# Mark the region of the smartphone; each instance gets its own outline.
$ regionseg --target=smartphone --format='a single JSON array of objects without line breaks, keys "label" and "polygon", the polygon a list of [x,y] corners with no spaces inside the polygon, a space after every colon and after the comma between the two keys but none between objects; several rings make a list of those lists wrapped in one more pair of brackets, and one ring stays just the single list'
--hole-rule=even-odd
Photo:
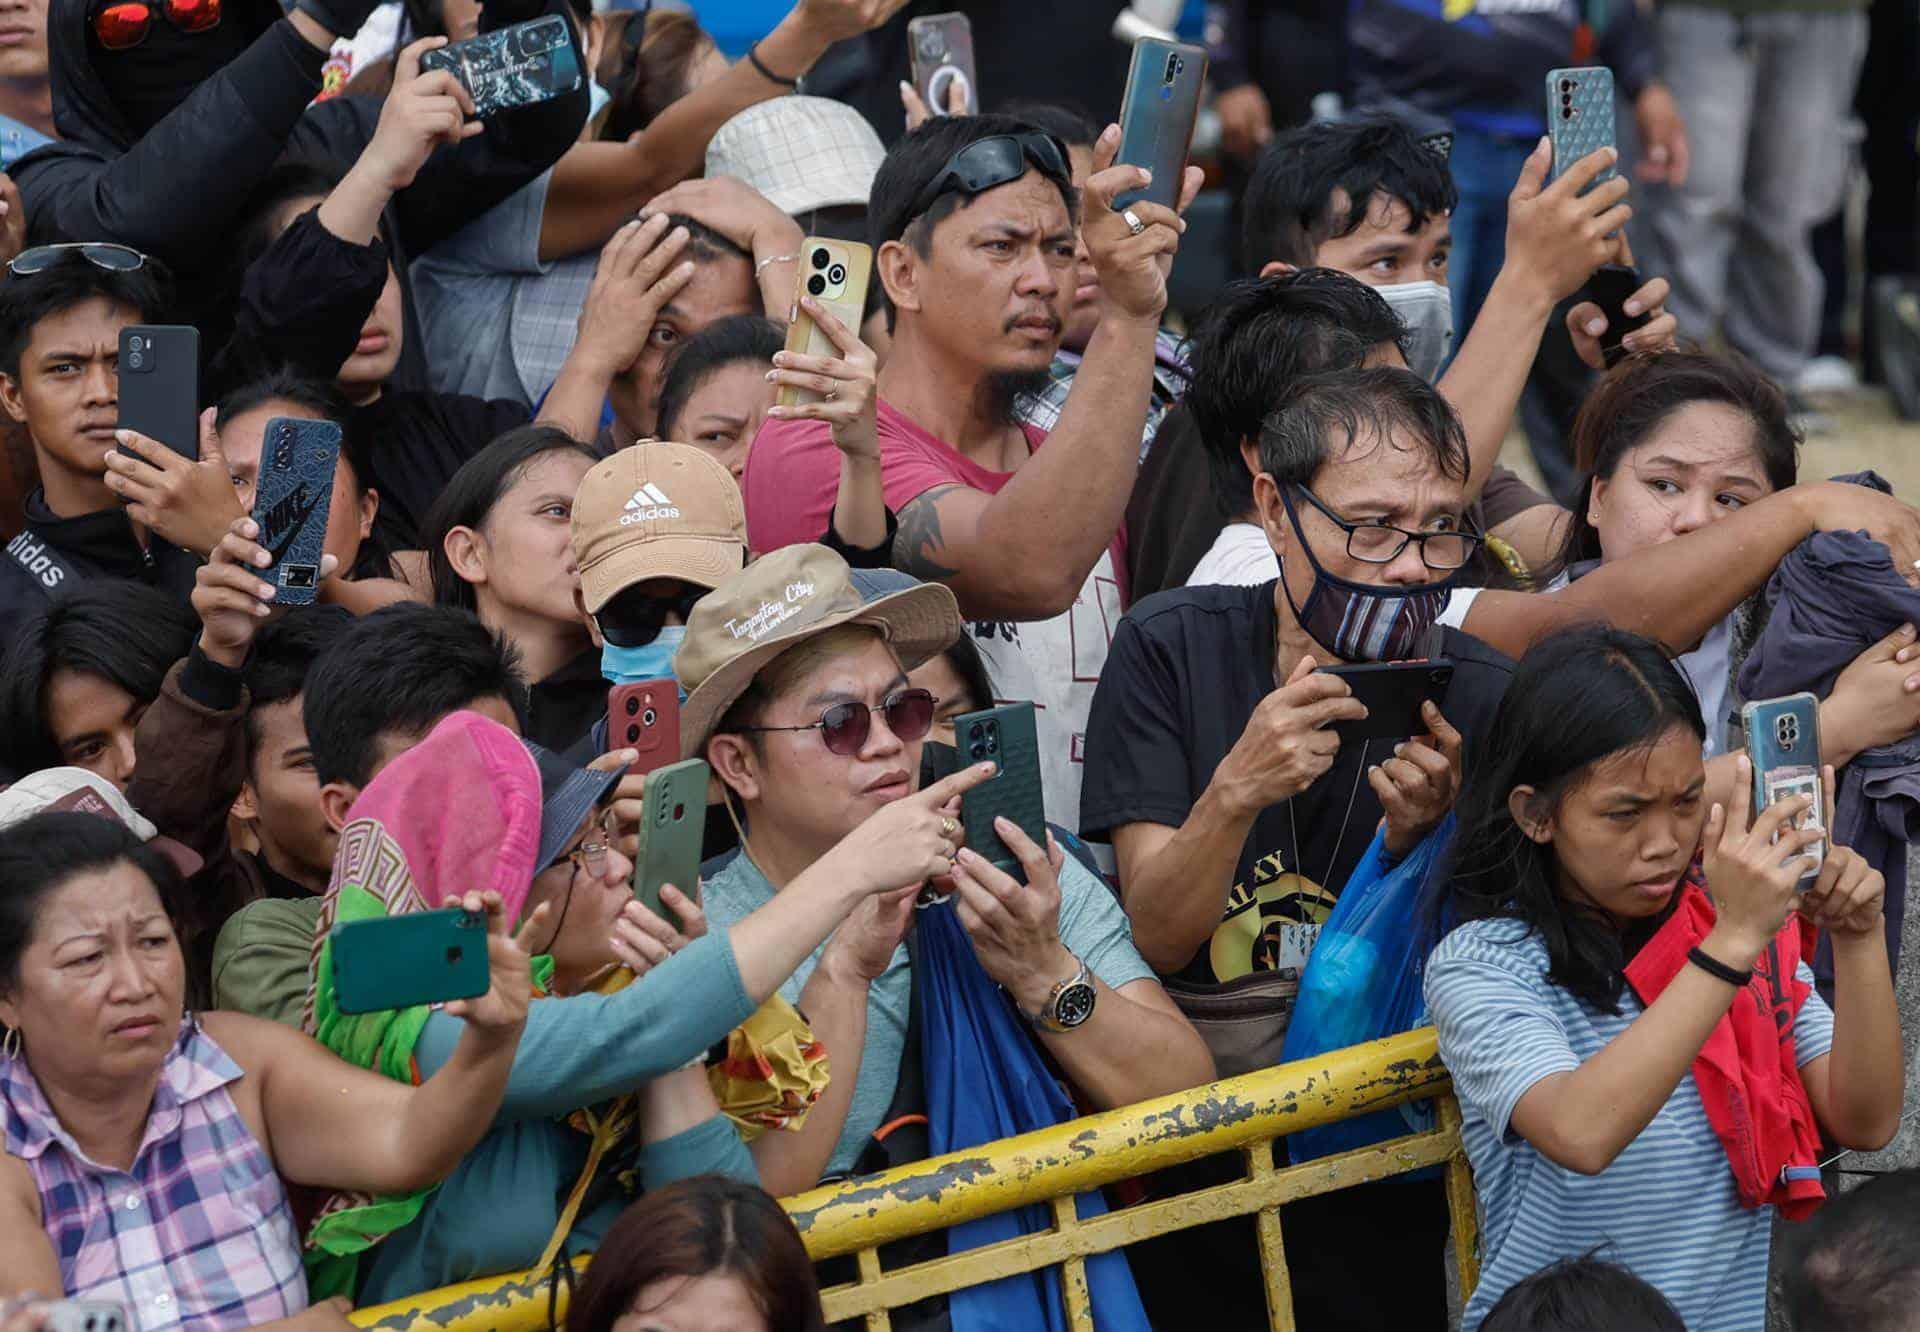
[{"label": "smartphone", "polygon": [[[1825,809],[1818,725],[1818,701],[1813,694],[1804,692],[1774,699],[1747,702],[1742,709],[1745,742],[1753,773],[1752,810],[1755,816],[1779,801],[1804,795],[1812,798],[1812,807],[1789,826],[1825,828]],[[1826,846],[1824,839],[1800,852],[1814,860],[1814,867],[1800,880],[1797,891],[1804,892],[1816,885]]]},{"label": "smartphone", "polygon": [[1645,326],[1653,318],[1651,310],[1632,317],[1624,313],[1625,302],[1645,284],[1636,268],[1627,265],[1605,264],[1595,270],[1586,284],[1585,296],[1600,307],[1609,325],[1601,346],[1604,363],[1610,369],[1627,355],[1622,340],[1626,334]]},{"label": "smartphone", "polygon": [[636,857],[632,883],[635,898],[668,921],[677,923],[677,916],[661,902],[661,887],[670,883],[688,896],[696,895],[704,832],[710,771],[705,759],[692,759],[671,764],[648,773],[645,778],[639,852]]},{"label": "smartphone", "polygon": [[477,118],[485,119],[499,112],[549,100],[580,88],[583,70],[567,18],[550,14],[424,53],[419,61],[422,71],[450,70],[471,96]]},{"label": "smartphone", "polygon": [[[1598,149],[1616,146],[1614,80],[1611,70],[1603,66],[1552,69],[1546,76],[1547,123],[1552,152],[1549,181],[1557,179],[1567,168]],[[1599,174],[1593,182],[1596,186],[1613,178],[1617,167],[1610,166]]]},{"label": "smartphone", "polygon": [[351,1014],[400,1009],[478,996],[487,992],[490,976],[485,915],[455,907],[408,914],[342,922],[332,927],[329,944],[337,1004],[341,1012]]},{"label": "smartphone", "polygon": [[281,606],[310,605],[316,599],[338,457],[342,442],[342,426],[330,421],[295,418],[270,418],[265,430],[252,515],[259,528],[258,541],[274,559],[268,575],[278,589],[274,604]]},{"label": "smartphone", "polygon": [[1008,818],[1039,847],[1046,847],[1046,831],[1034,705],[1023,701],[966,714],[955,719],[956,749],[961,762],[995,761],[999,770],[994,776],[967,791],[962,800],[962,819],[967,846],[1007,873],[1021,876],[1019,860],[995,832],[994,821],[998,815]]},{"label": "smartphone", "polygon": [[1153,176],[1148,188],[1117,195],[1113,205],[1118,210],[1142,199],[1172,208],[1177,206],[1189,149],[1197,122],[1208,61],[1204,47],[1144,36],[1134,43],[1119,122],[1122,136],[1115,161],[1147,168]]},{"label": "smartphone", "polygon": [[[786,351],[831,359],[842,358],[842,351],[800,306],[801,295],[810,295],[858,336],[863,319],[872,263],[872,249],[862,243],[810,236],[802,241],[799,268],[785,346]],[[780,405],[791,406],[822,400],[822,394],[782,385],[776,399]]]},{"label": "smartphone", "polygon": [[1400,739],[1427,734],[1429,727],[1422,713],[1422,705],[1429,701],[1441,706],[1454,673],[1454,664],[1446,658],[1406,661],[1365,663],[1320,667],[1320,671],[1346,680],[1354,697],[1366,706],[1369,714],[1364,719],[1335,722],[1332,727],[1343,745],[1373,740]]},{"label": "smartphone", "polygon": [[120,330],[118,352],[118,427],[140,432],[190,459],[198,459],[198,398],[199,336],[195,327],[176,325],[133,325]]},{"label": "smartphone", "polygon": [[958,12],[929,15],[910,20],[907,25],[912,85],[933,116],[949,115],[948,104],[956,83],[965,100],[963,115],[979,114],[973,42],[968,16]]},{"label": "smartphone", "polygon": [[54,1302],[44,1307],[45,1323],[50,1332],[127,1332],[128,1324],[123,1306],[109,1301],[71,1299]]},{"label": "smartphone", "polygon": [[958,771],[961,765],[958,751],[954,746],[928,739],[923,741],[919,781],[916,789],[923,790]]},{"label": "smartphone", "polygon": [[633,749],[640,754],[637,763],[627,771],[647,774],[678,760],[680,749],[680,703],[676,681],[672,676],[614,686],[609,692],[608,715],[608,750]]}]

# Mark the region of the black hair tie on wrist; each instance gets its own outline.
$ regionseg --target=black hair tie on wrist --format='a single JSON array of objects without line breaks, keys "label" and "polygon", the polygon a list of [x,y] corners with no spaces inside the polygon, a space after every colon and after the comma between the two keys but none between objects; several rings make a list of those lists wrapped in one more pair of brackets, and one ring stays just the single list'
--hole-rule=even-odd
[{"label": "black hair tie on wrist", "polygon": [[747,57],[754,69],[767,80],[791,88],[797,88],[798,79],[784,77],[772,71],[758,56],[756,42],[748,48]]},{"label": "black hair tie on wrist", "polygon": [[1704,953],[1699,947],[1693,947],[1687,954],[1688,961],[1715,978],[1738,988],[1745,988],[1752,976],[1752,970],[1740,971],[1728,966]]}]

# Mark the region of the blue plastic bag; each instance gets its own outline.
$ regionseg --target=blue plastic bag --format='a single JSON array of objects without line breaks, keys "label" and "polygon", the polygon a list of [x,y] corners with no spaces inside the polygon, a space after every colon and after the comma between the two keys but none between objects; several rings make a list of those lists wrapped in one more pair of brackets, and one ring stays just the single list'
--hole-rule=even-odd
[{"label": "blue plastic bag", "polygon": [[[1283,1045],[1283,1061],[1295,1061],[1416,1028],[1425,1018],[1421,975],[1432,942],[1421,912],[1432,879],[1443,871],[1444,853],[1456,826],[1452,812],[1404,858],[1389,868],[1382,835],[1378,833],[1347,882],[1310,955]],[[1360,1148],[1432,1126],[1431,1105],[1414,1103],[1288,1135],[1288,1159],[1297,1163]]]}]

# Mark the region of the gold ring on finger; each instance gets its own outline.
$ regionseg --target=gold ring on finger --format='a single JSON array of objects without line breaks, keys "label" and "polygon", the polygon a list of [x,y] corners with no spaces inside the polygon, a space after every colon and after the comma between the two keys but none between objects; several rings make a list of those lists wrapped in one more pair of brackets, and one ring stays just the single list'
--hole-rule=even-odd
[{"label": "gold ring on finger", "polygon": [[959,829],[959,825],[952,817],[943,817],[941,825],[941,836],[946,839],[951,839]]},{"label": "gold ring on finger", "polygon": [[831,401],[837,398],[837,387],[828,389],[823,398],[827,401]]}]

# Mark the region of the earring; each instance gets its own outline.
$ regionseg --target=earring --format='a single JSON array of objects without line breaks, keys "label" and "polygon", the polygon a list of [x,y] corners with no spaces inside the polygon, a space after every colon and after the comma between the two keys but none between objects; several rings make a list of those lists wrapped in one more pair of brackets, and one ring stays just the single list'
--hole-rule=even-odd
[{"label": "earring", "polygon": [[19,1057],[21,1046],[21,1035],[18,1028],[7,1028],[4,1037],[0,1037],[0,1056],[8,1060],[12,1060]]}]

